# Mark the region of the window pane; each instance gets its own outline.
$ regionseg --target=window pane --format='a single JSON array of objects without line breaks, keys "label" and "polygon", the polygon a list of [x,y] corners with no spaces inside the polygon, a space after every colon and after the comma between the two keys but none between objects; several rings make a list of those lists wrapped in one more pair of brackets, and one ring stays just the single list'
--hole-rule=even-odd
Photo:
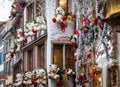
[{"label": "window pane", "polygon": [[66,68],[72,68],[74,71],[75,65],[74,59],[73,61],[74,57],[73,59],[74,56],[73,51],[72,53],[71,45],[66,45],[65,48],[65,64]]},{"label": "window pane", "polygon": [[34,17],[34,3],[30,5],[29,5],[27,9],[28,12],[27,13],[28,21],[32,20]]},{"label": "window pane", "polygon": [[33,70],[33,50],[29,50],[31,51],[28,51],[28,69],[29,71]]},{"label": "window pane", "polygon": [[63,54],[63,45],[54,45],[53,50],[53,58],[54,64],[58,65],[60,68],[63,68],[63,56],[62,58]]},{"label": "window pane", "polygon": [[38,47],[38,66],[39,68],[43,68],[45,64],[45,59],[44,55],[45,51],[44,52],[45,49],[44,44]]},{"label": "window pane", "polygon": [[65,11],[66,13],[67,11],[67,0],[59,0],[58,6],[63,8]]}]

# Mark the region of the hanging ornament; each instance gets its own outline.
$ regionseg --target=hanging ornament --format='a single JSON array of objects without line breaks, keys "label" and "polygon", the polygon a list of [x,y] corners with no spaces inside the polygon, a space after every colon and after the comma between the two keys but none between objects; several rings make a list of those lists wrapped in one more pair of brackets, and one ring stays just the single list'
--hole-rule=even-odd
[{"label": "hanging ornament", "polygon": [[57,82],[56,86],[58,87],[62,87],[62,82],[60,81],[58,82]]},{"label": "hanging ornament", "polygon": [[27,38],[24,38],[23,41],[23,43],[27,43]]},{"label": "hanging ornament", "polygon": [[57,22],[56,18],[52,18],[52,20],[55,24]]},{"label": "hanging ornament", "polygon": [[64,21],[68,18],[66,16],[62,16],[62,21]]}]

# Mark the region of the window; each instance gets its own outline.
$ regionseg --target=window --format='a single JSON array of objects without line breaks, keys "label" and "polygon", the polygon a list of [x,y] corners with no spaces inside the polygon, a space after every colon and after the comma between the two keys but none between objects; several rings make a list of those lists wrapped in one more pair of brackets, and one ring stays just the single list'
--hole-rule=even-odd
[{"label": "window", "polygon": [[8,68],[9,63],[8,60],[6,63],[6,73],[8,76],[9,70],[8,71],[9,67]]},{"label": "window", "polygon": [[73,56],[73,53],[71,47],[71,45],[63,44],[61,44],[57,45],[59,44],[54,44],[53,47],[53,60],[54,64],[58,65],[60,68],[72,68],[74,71],[75,65],[73,58],[74,60]]},{"label": "window", "polygon": [[107,80],[108,86],[106,87],[118,87],[119,86],[118,82],[119,84],[119,70],[117,65],[111,67],[109,67],[107,71]]},{"label": "window", "polygon": [[6,62],[6,69],[7,75],[11,75],[12,73],[12,60],[10,60]]},{"label": "window", "polygon": [[44,57],[45,49],[45,45],[44,44],[39,46],[38,47],[38,59],[37,63],[38,61],[37,65],[38,63],[38,68],[43,68],[45,64],[45,55]]},{"label": "window", "polygon": [[27,59],[28,61],[27,60],[28,70],[31,71],[33,70],[33,50],[29,50],[28,52],[28,56]]},{"label": "window", "polygon": [[41,15],[41,16],[45,16],[45,0],[38,0],[40,1],[37,0],[36,7],[36,16]]},{"label": "window", "polygon": [[33,19],[34,19],[34,3],[30,4],[27,8],[27,17],[28,17],[27,21],[29,21]]},{"label": "window", "polygon": [[9,60],[9,70],[10,68],[9,74],[12,74],[12,60]]},{"label": "window", "polygon": [[71,11],[72,4],[71,3],[72,0],[58,0],[58,7],[62,7],[65,11],[66,12],[70,13]]}]

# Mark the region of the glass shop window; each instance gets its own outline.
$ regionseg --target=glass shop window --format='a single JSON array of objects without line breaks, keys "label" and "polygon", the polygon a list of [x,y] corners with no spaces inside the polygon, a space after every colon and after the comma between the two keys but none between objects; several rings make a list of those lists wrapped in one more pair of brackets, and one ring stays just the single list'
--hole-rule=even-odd
[{"label": "glass shop window", "polygon": [[65,11],[66,12],[70,13],[71,11],[72,3],[71,5],[72,0],[58,0],[58,7],[62,7]]},{"label": "glass shop window", "polygon": [[53,47],[53,63],[57,65],[62,69],[63,68],[72,68],[74,71],[75,65],[73,55],[71,47],[71,45],[61,44],[54,44]]},{"label": "glass shop window", "polygon": [[45,54],[44,56],[45,52],[45,45],[44,44],[39,46],[38,47],[38,59],[37,61],[38,63],[37,62],[38,66],[37,64],[38,68],[43,68],[45,65]]}]

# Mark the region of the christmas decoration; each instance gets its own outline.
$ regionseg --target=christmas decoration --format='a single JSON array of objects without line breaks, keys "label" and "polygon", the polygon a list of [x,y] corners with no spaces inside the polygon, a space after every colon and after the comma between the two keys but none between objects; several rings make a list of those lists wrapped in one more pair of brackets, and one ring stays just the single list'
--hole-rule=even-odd
[{"label": "christmas decoration", "polygon": [[46,30],[47,29],[45,20],[43,16],[39,16],[35,18],[36,19],[31,21],[27,23],[26,24],[26,29],[24,29],[24,32],[25,36],[34,36],[38,31],[42,30]]},{"label": "christmas decoration", "polygon": [[23,78],[23,74],[19,73],[17,74],[16,75],[16,79],[14,85],[16,87],[17,85],[17,87],[22,85]]},{"label": "christmas decoration", "polygon": [[79,32],[76,28],[73,32],[73,35],[71,37],[71,43],[74,50],[77,48],[78,44]]},{"label": "christmas decoration", "polygon": [[71,23],[72,19],[76,16],[74,14],[66,13],[66,15],[64,11],[61,7],[57,7],[55,14],[55,18],[52,18],[52,22],[55,23],[57,23],[61,30],[61,31],[65,31],[65,29],[67,26],[67,24]]},{"label": "christmas decoration", "polygon": [[49,67],[48,78],[57,80],[58,79],[61,77],[59,76],[61,75],[57,74],[59,70],[60,70],[58,66],[54,64],[53,64],[49,65]]},{"label": "christmas decoration", "polygon": [[47,80],[46,73],[44,69],[37,69],[33,70],[33,77],[35,78],[32,79],[32,83],[35,84],[43,84],[41,85],[46,86],[47,82]]},{"label": "christmas decoration", "polygon": [[23,78],[23,84],[26,85],[31,85],[32,84],[32,80],[30,79],[32,79],[32,75],[33,73],[29,71],[30,72],[26,72]]},{"label": "christmas decoration", "polygon": [[19,13],[23,12],[25,4],[25,2],[23,0],[22,3],[19,3],[19,1],[15,1],[17,0],[13,1],[12,5],[11,6],[12,8],[10,14],[11,12],[10,17],[12,18],[16,17],[17,13]]}]

